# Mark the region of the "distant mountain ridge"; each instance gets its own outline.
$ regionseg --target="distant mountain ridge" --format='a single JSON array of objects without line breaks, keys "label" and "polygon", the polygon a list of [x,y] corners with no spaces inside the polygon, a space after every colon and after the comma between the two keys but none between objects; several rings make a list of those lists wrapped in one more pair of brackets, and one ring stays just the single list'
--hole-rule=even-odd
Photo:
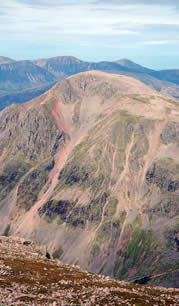
[{"label": "distant mountain ridge", "polygon": [[30,89],[23,90],[19,92],[10,93],[8,94],[2,93],[4,94],[0,95],[0,111],[9,106],[15,102],[17,103],[15,104],[21,104],[31,100],[41,95],[55,85],[56,82],[52,82],[54,83],[49,83],[45,85],[37,87]]},{"label": "distant mountain ridge", "polygon": [[8,91],[11,92],[23,90],[29,88],[31,88],[46,84],[55,81],[55,79],[53,75],[46,70],[42,69],[42,68],[35,65],[30,61],[17,61],[19,62],[14,62],[0,65],[0,90]]},{"label": "distant mountain ridge", "polygon": [[16,61],[12,59],[7,57],[1,56],[0,57],[0,64],[5,64],[13,62],[14,62]]},{"label": "distant mountain ridge", "polygon": [[145,84],[153,88],[158,91],[166,94],[171,95],[177,98],[179,97],[179,69],[173,70],[161,70],[159,71],[152,69],[147,68],[135,63],[128,59],[123,59],[115,61],[116,62],[103,61],[95,63],[96,62],[90,62],[79,60],[78,58],[71,56],[57,56],[57,57],[42,59],[34,60],[33,63],[48,71],[54,75],[54,76],[58,81],[76,73],[83,72],[93,70],[98,70],[106,72],[120,74],[130,76],[135,78],[141,81]]},{"label": "distant mountain ridge", "polygon": [[55,76],[58,80],[66,78],[66,77],[74,74],[91,70],[91,64],[87,62],[78,59],[78,58],[70,56],[59,56],[57,57],[49,58],[45,59],[41,59],[33,61],[34,64],[42,68],[47,70]]},{"label": "distant mountain ridge", "polygon": [[[97,70],[111,73],[120,74],[133,77],[139,80],[158,91],[174,97],[179,98],[179,70],[163,70],[159,71],[147,68],[137,64],[132,61],[127,59],[123,59],[112,62],[107,61],[95,62],[90,62],[84,61],[72,56],[59,56],[51,58],[40,59],[29,61],[17,61],[4,57],[0,57],[0,96],[7,95],[9,101],[14,101],[11,103],[18,103],[19,99],[16,99],[16,96],[9,97],[9,94],[21,91],[23,91],[22,97],[24,97],[24,102],[28,100],[28,93],[26,97],[24,91],[25,90],[34,88],[33,98],[38,96],[39,92],[35,89],[40,86],[44,86],[78,73],[93,70]],[[6,105],[5,101],[2,105]],[[1,110],[3,107],[1,104]]]},{"label": "distant mountain ridge", "polygon": [[151,73],[155,71],[155,70],[147,68],[135,63],[132,61],[128,59],[123,59],[116,61],[117,64],[121,64],[120,65],[129,69],[135,70],[135,71],[143,73]]}]

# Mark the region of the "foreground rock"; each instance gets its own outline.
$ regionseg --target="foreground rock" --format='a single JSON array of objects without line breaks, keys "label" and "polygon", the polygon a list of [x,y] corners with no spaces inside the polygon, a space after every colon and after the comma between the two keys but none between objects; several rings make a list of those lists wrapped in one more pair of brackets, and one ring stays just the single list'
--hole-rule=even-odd
[{"label": "foreground rock", "polygon": [[46,249],[42,247],[38,247],[32,242],[20,238],[6,237],[0,237],[0,297],[1,305],[126,305],[176,305],[179,298],[179,289],[168,289],[157,287],[141,286],[113,280],[108,277],[100,276],[80,270],[78,266],[65,265],[60,262],[55,260],[47,259]]}]

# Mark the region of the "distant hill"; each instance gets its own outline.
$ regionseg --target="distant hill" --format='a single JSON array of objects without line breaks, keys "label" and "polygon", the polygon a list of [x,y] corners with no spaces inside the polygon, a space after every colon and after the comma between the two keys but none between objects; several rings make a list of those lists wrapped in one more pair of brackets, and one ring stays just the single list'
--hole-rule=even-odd
[{"label": "distant hill", "polygon": [[41,59],[33,61],[34,64],[42,68],[47,70],[54,75],[55,78],[59,80],[63,79],[71,75],[76,74],[80,72],[84,72],[90,70],[90,63],[82,61],[74,57],[70,56],[60,56],[58,57],[49,58],[45,59]]},{"label": "distant hill", "polygon": [[10,92],[18,91],[39,86],[42,85],[55,81],[55,77],[49,72],[35,65],[30,61],[18,61],[20,62],[16,62],[5,64],[1,64],[0,67],[0,90]]},{"label": "distant hill", "polygon": [[156,73],[156,75],[159,79],[175,83],[175,84],[179,85],[179,69],[177,70],[178,69],[173,70],[175,69],[171,70],[162,70]]},{"label": "distant hill", "polygon": [[[34,64],[38,65],[38,66],[47,70],[51,73],[59,80],[78,73],[93,70],[97,70],[104,71],[112,73],[129,72],[131,72],[131,67],[127,67],[129,66],[124,64],[120,65],[120,63],[116,62],[103,61],[95,63],[93,62],[89,62],[83,61],[71,56],[64,56],[60,57],[61,56],[57,57],[44,59],[41,59],[33,61]],[[137,72],[136,68],[132,68],[132,72]],[[138,65],[133,63],[133,65],[135,65],[141,67]]]},{"label": "distant hill", "polygon": [[122,59],[117,61],[116,62],[116,63],[123,67],[130,69],[139,73],[139,72],[142,73],[150,73],[154,72],[154,70],[147,68],[133,62],[133,61],[126,59]]},{"label": "distant hill", "polygon": [[127,59],[122,59],[115,62],[104,61],[95,63],[83,61],[71,56],[60,56],[58,57],[34,60],[33,63],[46,70],[53,74],[56,79],[60,80],[77,73],[92,70],[98,70],[111,73],[126,75],[133,77],[141,81],[145,84],[155,89],[160,92],[165,92],[165,94],[171,95],[175,97],[179,97],[179,87],[176,85],[179,85],[179,70],[168,70],[158,71],[147,68],[137,64]]},{"label": "distant hill", "polygon": [[12,59],[7,57],[1,56],[0,57],[0,64],[5,64],[13,62],[14,62],[16,61]]},{"label": "distant hill", "polygon": [[0,111],[4,109],[6,107],[12,104],[21,104],[33,99],[41,95],[55,85],[55,82],[51,83],[49,83],[49,84],[34,88],[30,89],[27,89],[23,91],[6,94],[2,95],[2,97],[0,94]]}]

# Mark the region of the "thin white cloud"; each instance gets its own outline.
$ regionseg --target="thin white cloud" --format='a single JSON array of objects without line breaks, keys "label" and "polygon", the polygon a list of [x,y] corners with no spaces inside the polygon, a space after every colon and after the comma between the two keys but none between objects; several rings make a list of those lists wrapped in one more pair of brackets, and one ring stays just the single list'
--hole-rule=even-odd
[{"label": "thin white cloud", "polygon": [[[6,0],[8,5],[4,7],[4,13],[8,14],[0,20],[0,32],[6,37],[13,39],[27,39],[31,38],[40,40],[46,38],[50,40],[53,40],[57,34],[62,35],[92,35],[96,36],[113,35],[138,35],[139,33],[133,29],[126,27],[122,29],[113,28],[113,22],[118,22],[120,17],[120,23],[125,25],[129,24],[130,18],[127,16],[110,14],[109,12],[91,11],[92,7],[90,4],[75,3],[75,6],[61,6],[59,10],[58,8],[53,6],[49,6],[48,10],[43,8],[42,10],[35,6],[28,6],[26,4],[18,2],[17,7],[12,0]],[[28,1],[29,5],[30,5],[30,1]]]},{"label": "thin white cloud", "polygon": [[[65,55],[66,50],[76,50],[83,55],[85,48],[89,54],[93,51],[97,58],[105,51],[105,48],[109,48],[118,59],[120,52],[131,52],[133,57],[134,52],[143,54],[142,49],[146,45],[152,45],[155,53],[162,48],[167,50],[168,46],[179,54],[177,47],[179,36],[179,10],[174,9],[179,0],[160,0],[158,1],[150,0],[69,0],[2,0],[0,7],[0,54],[4,52],[4,46],[14,42],[14,46],[18,48],[17,40],[23,50],[24,46],[33,46],[37,45],[50,46],[53,56],[54,46],[59,50],[62,46]],[[128,55],[123,53],[123,57]],[[39,51],[33,50],[34,53]],[[158,50],[154,46],[158,46]]]},{"label": "thin white cloud", "polygon": [[141,44],[146,45],[166,45],[175,44],[179,43],[179,40],[158,40],[154,41],[145,41]]},{"label": "thin white cloud", "polygon": [[[38,41],[45,38],[50,41],[54,40],[58,36],[73,35],[81,35],[100,36],[104,37],[109,35],[118,37],[123,36],[140,36],[142,32],[140,29],[146,25],[161,25],[166,23],[171,25],[179,25],[179,17],[177,13],[173,11],[172,7],[164,6],[155,4],[155,9],[150,5],[135,4],[137,0],[131,5],[132,1],[125,2],[129,4],[120,6],[121,1],[105,2],[105,10],[102,10],[104,1],[91,4],[89,1],[85,2],[76,0],[61,1],[39,0],[35,1],[29,0],[6,0],[6,2],[1,8],[0,30],[1,34],[1,39],[18,39],[27,40],[32,39]],[[153,32],[156,34],[154,28]]]}]

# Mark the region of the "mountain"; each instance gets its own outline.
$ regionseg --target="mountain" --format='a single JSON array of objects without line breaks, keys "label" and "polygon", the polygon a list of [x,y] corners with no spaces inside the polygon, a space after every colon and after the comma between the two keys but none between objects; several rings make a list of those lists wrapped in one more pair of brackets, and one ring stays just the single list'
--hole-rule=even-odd
[{"label": "mountain", "polygon": [[33,61],[34,64],[42,68],[47,70],[54,75],[57,80],[60,80],[77,73],[86,71],[90,70],[90,63],[82,61],[74,57],[70,56],[61,56],[57,57],[44,59],[41,59]]},{"label": "mountain", "polygon": [[33,64],[32,62],[28,61],[21,61],[19,62],[15,62],[7,64],[4,64],[0,65],[0,90],[10,92],[18,91],[23,90],[29,88],[37,87],[41,85],[44,85],[48,83],[54,82],[55,80],[54,76],[47,71]]},{"label": "mountain", "polygon": [[30,89],[23,90],[19,92],[9,93],[11,94],[4,94],[3,92],[2,97],[0,94],[0,111],[14,103],[17,104],[21,104],[33,99],[41,95],[55,85],[55,82],[51,83],[49,83],[46,85],[41,86]]},{"label": "mountain", "polygon": [[41,59],[33,61],[34,64],[47,70],[55,76],[59,80],[78,73],[92,70],[96,70],[105,71],[113,73],[118,73],[122,71],[125,72],[133,72],[133,73],[137,72],[142,73],[150,71],[150,72],[153,70],[150,70],[134,63],[126,59],[124,64],[124,60],[121,60],[121,64],[120,65],[120,61],[115,62],[103,61],[95,63],[93,62],[89,62],[83,61],[71,56],[59,56],[53,58]]},{"label": "mountain", "polygon": [[130,60],[126,59],[123,59],[116,61],[116,63],[123,67],[130,69],[132,69],[132,70],[137,72],[138,73],[150,73],[150,74],[154,72],[156,70],[149,69],[140,65],[137,64]]},{"label": "mountain", "polygon": [[147,85],[161,93],[163,93],[166,95],[173,96],[174,98],[178,98],[179,96],[179,86],[178,86],[175,84],[167,81],[163,81],[152,76],[148,74],[144,73],[140,73],[124,72],[124,71],[120,73],[123,75],[129,76],[141,81],[142,82]]},{"label": "mountain", "polygon": [[12,59],[7,57],[1,56],[0,57],[0,64],[5,64],[14,62],[16,61]]},{"label": "mountain", "polygon": [[[136,78],[159,92],[178,98],[179,96],[179,70],[170,70],[156,71],[137,64],[127,59],[119,60],[115,62],[103,61],[95,63],[91,62],[83,61],[71,56],[59,56],[57,57],[44,59],[40,59],[32,61],[20,61],[16,62],[10,59],[4,57],[0,57],[0,97],[6,96],[0,103],[0,109],[2,109],[11,103],[20,103],[28,101],[30,99],[39,96],[39,91],[35,88],[46,85],[49,87],[54,81],[61,80],[75,74],[82,72],[93,70],[97,70],[111,73],[120,74]],[[29,88],[34,90],[29,92]],[[22,93],[18,92],[22,90]]]},{"label": "mountain", "polygon": [[162,70],[158,72],[157,71],[157,75],[156,73],[157,77],[161,79],[162,80],[163,80],[175,83],[175,84],[179,85],[179,68],[178,70],[176,69],[174,70]]},{"label": "mountain", "polygon": [[47,70],[54,75],[57,80],[60,80],[72,75],[82,72],[93,70],[98,70],[113,73],[127,75],[135,78],[141,81],[145,84],[155,89],[160,92],[165,92],[165,94],[171,95],[177,98],[179,95],[179,86],[177,86],[179,83],[179,76],[177,73],[178,70],[176,70],[174,76],[170,70],[166,71],[158,71],[146,68],[131,61],[127,59],[124,59],[113,62],[104,61],[96,63],[82,61],[74,57],[70,56],[63,56],[61,57],[57,57],[46,59],[41,59],[33,61],[34,64]]},{"label": "mountain", "polygon": [[145,286],[112,280],[108,277],[101,276],[83,271],[77,266],[66,265],[58,261],[50,259],[45,246],[40,248],[31,241],[27,241],[23,239],[14,237],[0,237],[1,268],[0,297],[2,305],[33,305],[35,301],[39,305],[118,305],[129,305],[140,304],[144,306],[151,305],[176,305],[179,294],[179,290]]},{"label": "mountain", "polygon": [[179,99],[179,86],[178,86],[174,84],[172,86],[172,84],[168,86],[163,86],[160,88],[160,92],[163,94],[164,94],[175,97],[175,98]]},{"label": "mountain", "polygon": [[0,234],[19,236],[33,240],[40,244],[46,244],[51,255],[55,258],[60,258],[64,263],[77,264],[89,271],[106,275],[122,280],[134,281],[171,287],[178,287],[178,247],[179,243],[178,212],[178,202],[179,180],[178,174],[179,156],[179,100],[162,95],[135,79],[129,77],[96,71],[91,71],[78,74],[59,82],[45,94],[23,105],[13,105],[0,112]]}]

